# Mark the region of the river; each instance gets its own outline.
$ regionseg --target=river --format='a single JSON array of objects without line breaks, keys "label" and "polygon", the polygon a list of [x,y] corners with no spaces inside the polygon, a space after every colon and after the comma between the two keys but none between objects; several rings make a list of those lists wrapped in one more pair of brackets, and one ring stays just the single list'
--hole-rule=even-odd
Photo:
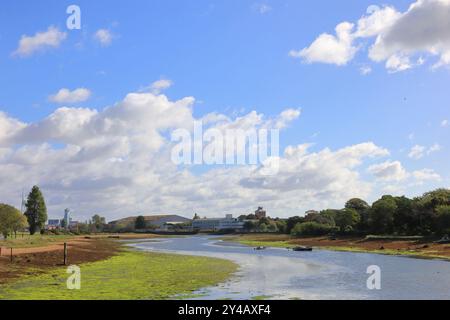
[{"label": "river", "polygon": [[[195,293],[202,299],[251,299],[257,297],[271,299],[304,299],[308,300],[327,299],[337,300],[420,299],[450,299],[450,263],[446,261],[416,259],[405,257],[363,253],[343,252],[316,249],[311,252],[296,252],[284,249],[274,248],[258,251],[250,247],[230,242],[222,241],[216,236],[194,236],[188,237],[135,242],[129,245],[142,250],[214,257],[232,260],[240,266],[239,271],[228,281],[217,286],[205,288]],[[367,285],[367,268],[373,264],[381,269],[381,290],[368,290]]]}]

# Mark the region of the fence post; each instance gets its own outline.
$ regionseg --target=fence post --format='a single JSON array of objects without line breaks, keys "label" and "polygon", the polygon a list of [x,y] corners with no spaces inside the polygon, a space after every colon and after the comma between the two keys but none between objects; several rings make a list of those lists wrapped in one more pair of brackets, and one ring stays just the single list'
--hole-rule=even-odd
[{"label": "fence post", "polygon": [[67,265],[67,243],[64,243],[64,265]]},{"label": "fence post", "polygon": [[11,246],[10,251],[10,261],[13,262],[13,249]]}]

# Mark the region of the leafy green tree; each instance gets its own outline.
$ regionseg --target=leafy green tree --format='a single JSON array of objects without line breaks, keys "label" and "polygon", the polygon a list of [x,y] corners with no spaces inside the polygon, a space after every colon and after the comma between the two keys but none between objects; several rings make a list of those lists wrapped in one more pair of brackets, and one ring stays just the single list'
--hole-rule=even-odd
[{"label": "leafy green tree", "polygon": [[286,231],[287,225],[286,221],[282,220],[277,220],[275,221],[277,228],[278,232],[283,233],[287,232]]},{"label": "leafy green tree", "polygon": [[347,209],[353,209],[357,211],[360,216],[360,221],[356,227],[356,229],[362,232],[365,232],[369,230],[370,207],[370,205],[365,201],[358,198],[353,198],[346,202],[345,207]]},{"label": "leafy green tree", "polygon": [[450,205],[441,205],[443,206],[438,206],[436,209],[437,215],[437,219],[436,228],[438,233],[443,234],[450,234]]},{"label": "leafy green tree", "polygon": [[336,225],[341,233],[348,233],[354,231],[355,228],[360,221],[360,215],[355,209],[347,208],[337,212],[335,219]]},{"label": "leafy green tree", "polygon": [[421,198],[420,201],[421,206],[426,209],[430,209],[434,210],[439,206],[446,205],[450,205],[450,189],[446,189],[440,188],[442,189],[437,189],[433,191],[425,193]]},{"label": "leafy green tree", "polygon": [[321,236],[326,235],[330,233],[334,230],[334,228],[328,225],[321,224],[314,222],[303,222],[305,223],[300,223],[296,224],[294,228],[292,229],[291,234],[294,236]]},{"label": "leafy green tree", "polygon": [[305,217],[305,222],[315,222],[319,224],[329,225],[330,226],[334,226],[335,224],[334,217],[335,213],[334,210],[325,210],[321,212],[314,212],[308,213]]},{"label": "leafy green tree", "polygon": [[372,204],[372,208],[370,214],[370,226],[372,231],[379,234],[390,234],[393,230],[394,216],[397,209],[397,205],[393,196],[385,195],[379,200]]},{"label": "leafy green tree", "polygon": [[361,199],[357,198],[353,198],[353,199],[348,200],[345,205],[345,208],[348,209],[353,209],[360,213],[369,209],[370,209],[370,205],[365,201]]},{"label": "leafy green tree", "polygon": [[141,230],[146,228],[146,222],[144,217],[142,216],[138,216],[136,219],[135,223],[135,227],[137,230]]},{"label": "leafy green tree", "polygon": [[395,197],[394,199],[396,203],[397,207],[396,212],[395,210],[393,225],[394,223],[394,231],[399,234],[408,234],[413,235],[416,233],[415,226],[416,222],[416,218],[414,210],[414,201],[404,196],[400,197]]},{"label": "leafy green tree", "polygon": [[257,227],[257,223],[256,223],[252,221],[246,221],[243,226],[244,230],[248,231],[252,231],[256,229]]},{"label": "leafy green tree", "polygon": [[306,221],[305,220],[303,217],[295,216],[287,219],[286,223],[286,227],[285,232],[288,234],[290,234],[292,230],[298,223],[302,223]]},{"label": "leafy green tree", "polygon": [[26,208],[25,217],[26,215],[29,226],[30,234],[33,235],[38,230],[43,230],[45,223],[47,220],[47,210],[44,198],[38,186],[34,186],[28,196],[26,204],[25,203]]},{"label": "leafy green tree", "polygon": [[26,217],[17,209],[9,205],[5,204],[0,204],[0,233],[4,236],[5,240],[11,233],[17,234],[16,233],[27,226]]},{"label": "leafy green tree", "polygon": [[95,232],[102,232],[106,223],[106,219],[97,214],[92,217],[91,225],[92,224],[94,231]]}]

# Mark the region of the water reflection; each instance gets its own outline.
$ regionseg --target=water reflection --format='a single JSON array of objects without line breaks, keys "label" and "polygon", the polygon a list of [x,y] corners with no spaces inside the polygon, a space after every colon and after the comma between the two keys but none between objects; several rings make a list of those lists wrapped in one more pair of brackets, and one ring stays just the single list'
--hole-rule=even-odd
[{"label": "water reflection", "polygon": [[[275,299],[450,299],[450,262],[435,260],[425,260],[370,254],[316,250],[312,252],[295,252],[284,249],[274,248],[258,251],[246,246],[220,241],[217,237],[195,236],[191,237],[165,239],[157,241],[142,241],[131,245],[142,250],[159,251],[222,258],[234,261],[241,267],[238,272],[231,280],[217,286],[201,290],[202,299],[250,299],[256,297],[268,297]],[[368,276],[366,272],[368,265],[379,265],[382,271],[382,290],[368,290],[366,286]]]}]

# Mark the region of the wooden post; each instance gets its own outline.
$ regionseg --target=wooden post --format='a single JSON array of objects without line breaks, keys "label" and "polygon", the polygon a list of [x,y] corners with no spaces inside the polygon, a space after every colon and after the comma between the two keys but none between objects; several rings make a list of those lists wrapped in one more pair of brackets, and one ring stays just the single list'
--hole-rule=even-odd
[{"label": "wooden post", "polygon": [[2,254],[2,247],[0,247],[0,257]]},{"label": "wooden post", "polygon": [[64,265],[67,265],[67,243],[64,243]]},{"label": "wooden post", "polygon": [[13,248],[11,248],[10,251],[10,261],[13,262]]}]

